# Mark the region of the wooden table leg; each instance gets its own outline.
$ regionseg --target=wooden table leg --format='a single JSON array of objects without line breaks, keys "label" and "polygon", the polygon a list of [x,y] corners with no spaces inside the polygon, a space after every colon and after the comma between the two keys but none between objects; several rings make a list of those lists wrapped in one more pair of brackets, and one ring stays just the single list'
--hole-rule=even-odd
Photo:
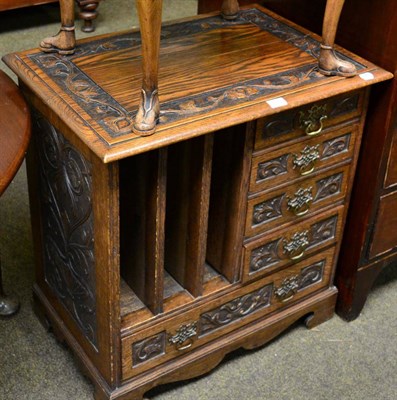
[{"label": "wooden table leg", "polygon": [[137,0],[136,4],[139,18],[142,42],[142,64],[143,76],[141,100],[138,112],[133,127],[133,132],[141,136],[145,136],[154,134],[159,117],[158,78],[159,56],[161,28],[162,8],[162,0],[154,0],[150,1],[144,0]]},{"label": "wooden table leg", "polygon": [[227,19],[228,20],[232,20],[237,18],[239,10],[239,4],[238,0],[223,0],[221,10],[223,18]]},{"label": "wooden table leg", "polygon": [[335,75],[349,77],[356,75],[357,71],[352,63],[339,59],[334,52],[333,48],[335,40],[336,32],[341,12],[344,4],[344,0],[327,0],[326,8],[323,23],[323,41],[320,48],[319,65],[320,72],[326,75]]},{"label": "wooden table leg", "polygon": [[95,26],[93,22],[97,17],[98,14],[96,10],[101,0],[75,0],[80,8],[79,17],[84,20],[84,26],[80,29],[84,32],[92,32],[95,30]]},{"label": "wooden table leg", "polygon": [[11,297],[6,296],[3,290],[2,281],[1,260],[0,261],[0,317],[9,317],[13,315],[17,312],[19,308],[19,301]]},{"label": "wooden table leg", "polygon": [[46,38],[40,43],[40,47],[42,51],[47,52],[56,52],[63,55],[73,54],[75,50],[75,37],[74,14],[74,0],[60,0],[61,27],[59,32],[54,36]]}]

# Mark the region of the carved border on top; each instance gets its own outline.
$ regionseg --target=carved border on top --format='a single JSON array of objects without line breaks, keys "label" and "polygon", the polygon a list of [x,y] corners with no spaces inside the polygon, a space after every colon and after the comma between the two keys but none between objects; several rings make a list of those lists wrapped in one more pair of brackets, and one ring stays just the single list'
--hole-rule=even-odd
[{"label": "carved border on top", "polygon": [[[114,37],[100,39],[79,45],[75,54],[67,57],[54,54],[35,53],[28,57],[37,65],[82,108],[113,138],[121,137],[130,134],[136,110],[131,112],[126,109],[74,64],[73,60],[110,51],[118,51],[140,45],[140,33],[136,31],[122,34]],[[254,79],[239,85],[234,85],[174,101],[162,103],[160,123],[168,123],[177,121],[183,118],[202,114],[217,108],[231,106],[254,100],[258,98],[282,89],[295,88],[309,82],[314,82],[326,78],[317,71],[316,62],[312,64],[271,76],[266,79]],[[315,57],[320,44],[315,39],[256,9],[242,10],[236,21],[226,21],[217,16],[163,26],[162,31],[163,45],[167,45],[167,38],[184,37],[188,40],[189,35],[235,25],[253,24],[309,54]],[[365,67],[349,58],[359,69]],[[339,57],[346,59],[342,54],[338,53]]]}]

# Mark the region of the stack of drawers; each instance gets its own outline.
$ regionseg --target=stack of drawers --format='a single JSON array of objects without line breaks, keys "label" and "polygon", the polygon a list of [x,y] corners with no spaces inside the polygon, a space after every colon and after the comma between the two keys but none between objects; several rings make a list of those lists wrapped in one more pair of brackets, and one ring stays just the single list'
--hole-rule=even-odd
[{"label": "stack of drawers", "polygon": [[274,115],[257,121],[249,189],[245,228],[243,281],[247,282],[271,274],[269,278],[274,282],[274,298],[283,303],[298,299],[313,291],[329,285],[341,237],[350,190],[350,182],[354,172],[357,149],[361,138],[362,113],[365,100],[365,91],[349,93]]}]

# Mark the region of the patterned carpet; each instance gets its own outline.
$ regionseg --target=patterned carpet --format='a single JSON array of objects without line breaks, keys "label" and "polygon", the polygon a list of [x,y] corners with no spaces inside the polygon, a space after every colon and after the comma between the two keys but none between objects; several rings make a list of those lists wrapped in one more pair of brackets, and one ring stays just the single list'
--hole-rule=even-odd
[{"label": "patterned carpet", "polygon": [[[161,387],[153,390],[147,394],[147,398],[158,400],[178,399],[183,400],[258,400],[323,400],[390,400],[397,399],[397,267],[384,270],[372,291],[362,314],[355,322],[347,323],[337,317],[312,330],[307,330],[302,324],[297,324],[265,347],[252,352],[238,351],[229,356],[213,372],[195,380]],[[32,312],[31,288],[34,277],[32,241],[30,230],[25,168],[23,167],[0,202],[0,242],[4,273],[4,285],[7,292],[17,295],[21,301],[21,310],[14,319],[0,320],[0,400],[92,400],[93,387],[80,373],[69,350],[57,343],[52,334],[46,332]],[[56,33],[58,25],[58,9],[56,4],[0,14],[0,53],[5,54],[14,51],[36,47],[42,37]],[[100,15],[97,21],[97,34],[126,29],[137,23],[132,0],[106,0],[100,4]],[[164,0],[164,20],[196,14],[197,5],[195,0]],[[78,38],[87,37],[78,29]],[[1,68],[12,74],[3,64]]]}]

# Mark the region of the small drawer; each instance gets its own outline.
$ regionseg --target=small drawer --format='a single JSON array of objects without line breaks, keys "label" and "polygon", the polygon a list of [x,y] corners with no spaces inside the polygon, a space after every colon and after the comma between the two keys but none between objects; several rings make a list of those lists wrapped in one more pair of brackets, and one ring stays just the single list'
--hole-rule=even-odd
[{"label": "small drawer", "polygon": [[343,122],[360,116],[363,108],[364,95],[364,91],[356,91],[321,101],[283,112],[258,120],[256,128],[255,143],[254,149],[255,151],[300,137],[304,138],[316,136],[325,133],[327,129]]},{"label": "small drawer", "polygon": [[335,243],[340,237],[343,219],[343,205],[338,208],[306,220],[295,226],[282,229],[244,244],[244,281],[269,273],[283,266],[299,261],[309,255],[319,250]]},{"label": "small drawer", "polygon": [[346,165],[326,172],[302,181],[297,184],[284,186],[284,188],[262,194],[248,200],[245,235],[248,237],[279,227],[289,222],[299,222],[301,218],[308,217],[322,209],[343,199],[346,195],[348,179],[349,179],[350,165]]},{"label": "small drawer", "polygon": [[356,139],[359,129],[359,125],[353,125],[334,131],[329,132],[321,136],[310,139],[304,142],[299,142],[289,146],[285,146],[279,149],[253,157],[250,184],[250,192],[256,192],[270,190],[281,184],[299,179],[303,179],[314,174],[319,170],[328,166],[351,159],[354,149]]},{"label": "small drawer", "polygon": [[166,319],[161,323],[155,324],[155,329],[149,327],[135,334],[122,338],[122,379],[126,380],[151,369],[170,360],[181,357],[214,340],[221,340],[224,335],[297,301],[304,297],[329,285],[334,263],[335,247],[330,247],[322,252],[277,273],[239,288],[191,310],[183,314]]}]

